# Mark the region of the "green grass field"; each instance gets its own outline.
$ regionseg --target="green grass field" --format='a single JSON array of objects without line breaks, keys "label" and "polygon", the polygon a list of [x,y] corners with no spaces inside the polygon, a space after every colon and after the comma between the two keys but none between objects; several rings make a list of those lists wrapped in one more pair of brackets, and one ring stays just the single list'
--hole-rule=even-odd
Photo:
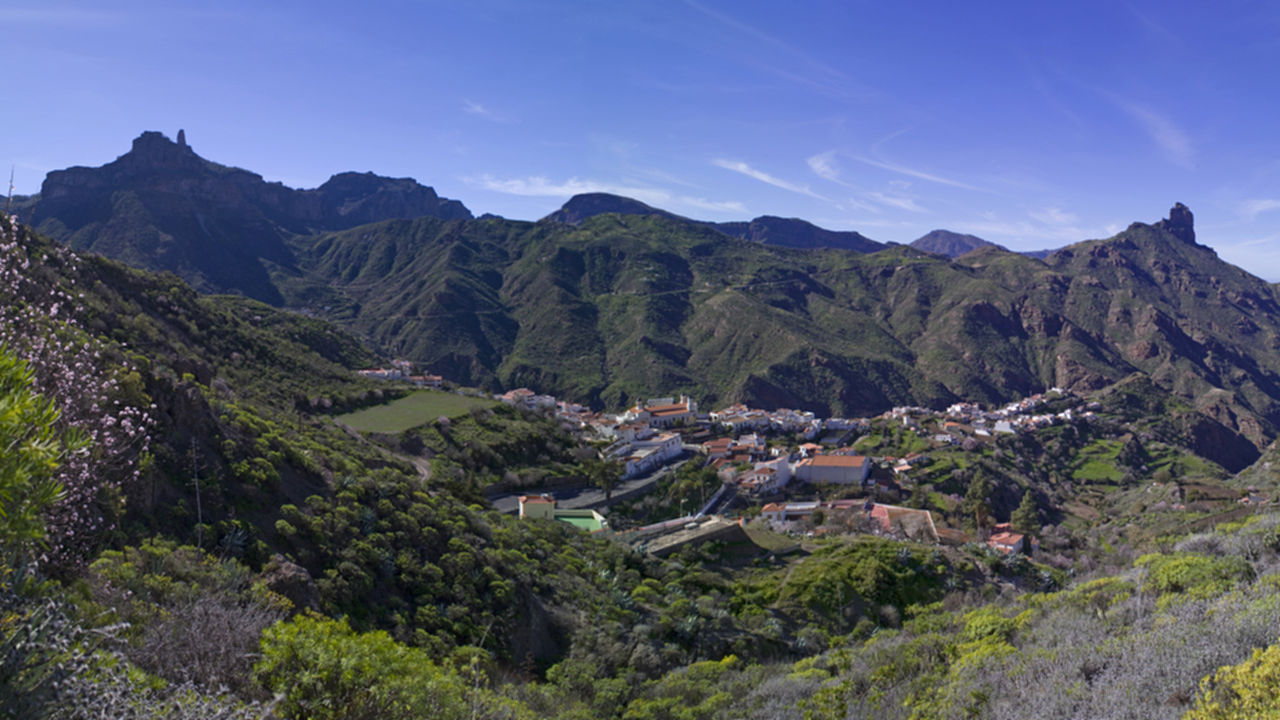
[{"label": "green grass field", "polygon": [[389,403],[364,409],[337,417],[339,421],[361,432],[368,432],[394,434],[429,422],[441,416],[455,416],[476,407],[487,408],[496,405],[495,401],[434,390],[421,390]]}]

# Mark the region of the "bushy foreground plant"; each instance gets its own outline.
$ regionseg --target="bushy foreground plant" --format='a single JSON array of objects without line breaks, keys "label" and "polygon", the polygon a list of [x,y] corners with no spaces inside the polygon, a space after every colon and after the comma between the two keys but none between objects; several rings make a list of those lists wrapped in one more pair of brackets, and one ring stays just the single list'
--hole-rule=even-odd
[{"label": "bushy foreground plant", "polygon": [[60,433],[71,429],[85,438],[87,451],[66,454],[55,477],[61,491],[46,516],[45,530],[48,541],[45,559],[56,568],[68,569],[83,563],[118,516],[121,485],[137,479],[149,442],[147,404],[138,375],[123,357],[113,357],[106,346],[81,328],[76,317],[79,295],[73,284],[79,258],[66,248],[38,244],[10,218],[0,215],[0,344],[29,365],[35,389],[59,410],[55,426]]},{"label": "bushy foreground plant", "polygon": [[262,657],[255,669],[255,676],[269,689],[282,695],[276,711],[284,718],[306,718],[310,720],[387,720],[429,718],[445,720],[479,717],[490,718],[527,716],[517,704],[503,700],[483,686],[486,682],[477,662],[467,665],[462,672],[435,662],[424,650],[399,644],[384,632],[356,633],[344,622],[308,613],[268,629],[262,640]]}]

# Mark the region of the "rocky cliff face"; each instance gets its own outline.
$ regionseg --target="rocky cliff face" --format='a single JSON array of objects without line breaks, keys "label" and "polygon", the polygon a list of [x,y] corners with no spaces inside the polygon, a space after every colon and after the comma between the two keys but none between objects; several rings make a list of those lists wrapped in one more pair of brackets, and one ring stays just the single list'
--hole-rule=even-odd
[{"label": "rocky cliff face", "polygon": [[100,253],[144,268],[176,272],[203,291],[242,293],[277,305],[281,301],[262,262],[290,268],[294,261],[286,241],[296,235],[343,229],[387,219],[429,216],[445,219],[469,219],[472,215],[460,202],[439,197],[434,190],[409,179],[384,178],[370,173],[341,173],[314,190],[298,190],[267,181],[255,173],[210,162],[195,153],[180,130],[178,143],[157,132],[146,132],[135,139],[129,152],[99,168],[75,167],[50,173],[28,211],[32,226],[79,249]]},{"label": "rocky cliff face", "polygon": [[1161,221],[1157,225],[1184,242],[1192,245],[1196,244],[1193,215],[1191,211],[1182,203],[1178,201],[1170,211],[1169,218]]}]

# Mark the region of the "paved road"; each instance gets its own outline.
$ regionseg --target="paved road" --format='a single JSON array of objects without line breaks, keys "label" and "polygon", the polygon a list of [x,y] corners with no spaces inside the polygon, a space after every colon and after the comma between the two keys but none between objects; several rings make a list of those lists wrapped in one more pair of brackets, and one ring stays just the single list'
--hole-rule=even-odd
[{"label": "paved road", "polygon": [[[606,504],[604,491],[594,486],[586,486],[554,489],[548,493],[557,499],[557,506],[564,509],[587,508],[602,509],[625,496],[630,498],[648,491],[666,473],[673,472],[692,458],[686,454],[674,463],[658,469],[650,474],[626,480],[615,487],[611,501]],[[523,492],[501,495],[491,499],[491,504],[499,511],[505,513],[518,513],[519,497],[537,490]]]}]

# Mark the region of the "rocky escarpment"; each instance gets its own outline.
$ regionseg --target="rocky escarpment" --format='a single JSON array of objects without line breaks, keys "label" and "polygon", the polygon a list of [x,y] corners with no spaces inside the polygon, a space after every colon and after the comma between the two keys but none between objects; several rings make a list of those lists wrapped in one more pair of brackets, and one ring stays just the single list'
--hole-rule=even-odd
[{"label": "rocky escarpment", "polygon": [[472,214],[458,201],[439,197],[434,190],[411,179],[391,179],[368,173],[341,173],[315,189],[299,190],[268,182],[256,173],[211,162],[196,154],[180,130],[176,142],[157,132],[146,132],[135,139],[129,152],[100,168],[74,167],[49,173],[40,192],[25,208],[34,227],[79,249],[96,252],[143,268],[176,272],[202,291],[237,292],[274,304],[282,302],[263,265],[291,267],[294,259],[286,241],[297,235],[345,229],[380,220],[429,216],[445,219],[470,219]]}]

